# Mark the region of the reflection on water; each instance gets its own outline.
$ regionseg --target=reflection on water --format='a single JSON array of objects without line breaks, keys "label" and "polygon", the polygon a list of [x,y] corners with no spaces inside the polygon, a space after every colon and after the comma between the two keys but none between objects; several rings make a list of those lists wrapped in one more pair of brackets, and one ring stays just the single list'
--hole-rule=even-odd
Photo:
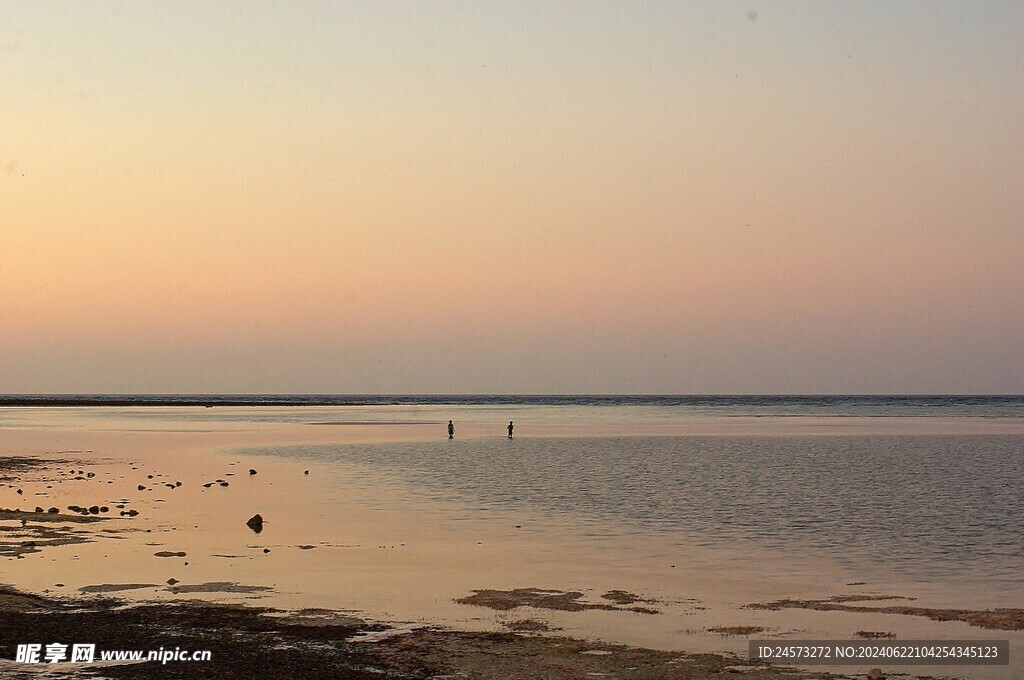
[{"label": "reflection on water", "polygon": [[612,530],[678,534],[687,544],[730,545],[749,543],[797,555],[819,552],[857,569],[879,564],[913,580],[987,580],[1019,585],[1024,549],[1024,437],[1013,435],[969,436],[644,437],[492,439],[353,445],[311,445],[244,450],[252,452],[359,464],[368,475],[390,474],[439,497],[454,497],[467,503],[467,512],[483,509],[529,509],[595,524],[602,535]]},{"label": "reflection on water", "polygon": [[[992,631],[907,616],[787,610],[776,612],[747,610],[751,602],[880,593],[919,597],[921,605],[966,608],[1019,605],[1024,589],[1018,570],[1024,556],[1024,424],[1019,401],[944,402],[933,418],[906,412],[922,404],[875,402],[865,418],[837,412],[867,404],[853,399],[827,405],[782,401],[725,406],[731,413],[700,414],[692,403],[487,403],[280,407],[0,408],[0,455],[44,455],[89,465],[97,477],[39,479],[21,494],[0,484],[0,508],[128,503],[141,515],[110,525],[128,533],[100,535],[94,543],[58,546],[4,562],[5,580],[21,588],[77,595],[79,587],[117,583],[158,583],[152,590],[126,591],[125,597],[178,598],[165,587],[170,577],[187,584],[224,581],[272,587],[260,602],[271,606],[359,609],[371,617],[493,630],[507,614],[455,603],[476,588],[546,587],[584,592],[592,600],[615,588],[659,599],[660,616],[606,612],[546,613],[542,617],[569,634],[671,649],[744,652],[746,642],[703,632],[713,626],[760,625],[774,634],[846,639],[856,630],[889,631],[901,639],[992,636]],[[757,409],[819,408],[817,415],[766,417]],[[1020,678],[1017,660],[989,677]],[[245,523],[257,512],[268,522],[258,536]],[[516,421],[516,440],[503,437],[509,418]],[[455,419],[457,439],[447,440],[447,419]],[[186,552],[186,558],[158,558],[157,551]],[[170,490],[161,480],[183,481]],[[205,485],[221,477],[231,485]],[[999,631],[1016,642],[1021,633]]]}]

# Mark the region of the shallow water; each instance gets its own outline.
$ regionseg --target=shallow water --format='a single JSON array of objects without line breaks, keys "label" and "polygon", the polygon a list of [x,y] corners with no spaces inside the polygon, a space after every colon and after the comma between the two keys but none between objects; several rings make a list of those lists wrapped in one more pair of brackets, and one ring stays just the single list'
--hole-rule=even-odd
[{"label": "shallow water", "polygon": [[[1024,418],[971,411],[971,415],[845,415],[759,416],[740,410],[729,416],[701,414],[679,404],[416,403],[389,405],[278,407],[0,408],[0,453],[45,454],[111,462],[93,481],[59,484],[27,499],[0,487],[0,508],[26,502],[63,505],[130,497],[143,514],[130,525],[153,533],[56,548],[4,564],[4,579],[21,587],[74,594],[80,586],[101,584],[228,581],[274,588],[251,596],[270,606],[351,608],[387,620],[426,621],[470,629],[491,629],[508,618],[538,616],[572,634],[659,648],[743,652],[746,640],[711,635],[706,628],[722,625],[764,625],[769,636],[849,638],[856,630],[880,630],[910,637],[1023,637],[916,617],[791,610],[768,612],[744,609],[747,604],[786,597],[810,599],[857,592],[913,596],[921,606],[980,608],[1024,605],[1020,565],[1024,556]],[[656,598],[661,616],[617,612],[499,612],[453,603],[474,588],[580,588],[592,602],[608,589],[626,589]],[[184,481],[180,489],[136,492],[149,473]],[[243,524],[256,511],[269,519],[258,537]],[[124,597],[180,597],[157,586]],[[230,472],[231,487],[202,488],[201,483]],[[186,561],[153,557],[159,550],[186,551]],[[987,677],[1015,677],[1021,663],[1007,671],[986,670]],[[516,440],[502,437],[508,419],[517,421]],[[445,438],[447,418],[455,419],[457,439]]]},{"label": "shallow water", "polygon": [[285,456],[352,463],[377,475],[391,474],[433,496],[463,501],[467,512],[526,509],[567,519],[600,534],[644,532],[663,535],[675,545],[749,546],[801,557],[812,552],[827,555],[853,571],[868,572],[880,564],[907,580],[960,587],[966,584],[1019,592],[1024,549],[1024,438],[1012,435],[937,436],[829,436],[563,437],[557,438],[444,440],[439,442],[308,446],[243,449],[241,453]]}]

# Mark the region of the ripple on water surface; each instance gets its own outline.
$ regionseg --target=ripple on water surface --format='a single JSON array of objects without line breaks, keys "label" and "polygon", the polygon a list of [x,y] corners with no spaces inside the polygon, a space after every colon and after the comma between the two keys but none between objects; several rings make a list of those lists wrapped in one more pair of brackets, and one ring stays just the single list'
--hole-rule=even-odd
[{"label": "ripple on water surface", "polygon": [[248,451],[331,460],[362,466],[369,478],[382,473],[412,484],[435,496],[458,499],[474,509],[528,509],[570,517],[575,521],[602,523],[602,533],[641,531],[679,536],[681,540],[715,545],[751,543],[801,555],[813,551],[853,567],[878,563],[914,579],[977,579],[1019,584],[1024,545],[1024,437],[1017,435],[925,436],[886,435],[882,436],[695,436],[492,439],[358,445],[308,445]]}]

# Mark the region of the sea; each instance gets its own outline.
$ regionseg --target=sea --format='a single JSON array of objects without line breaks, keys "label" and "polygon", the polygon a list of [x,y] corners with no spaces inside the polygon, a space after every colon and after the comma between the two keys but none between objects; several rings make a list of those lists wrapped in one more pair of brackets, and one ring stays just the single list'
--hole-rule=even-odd
[{"label": "sea", "polygon": [[479,405],[484,406],[595,406],[618,407],[630,406],[677,409],[680,415],[757,416],[910,417],[921,416],[1024,417],[1024,395],[492,395],[335,395],[313,394],[20,394],[0,396],[0,406],[329,406]]},{"label": "sea", "polygon": [[[1024,596],[1024,395],[845,396],[449,395],[0,395],[0,427],[57,422],[80,416],[121,429],[201,428],[204,423],[283,423],[385,430],[403,434],[378,441],[256,444],[241,453],[318,461],[406,484],[424,497],[458,502],[469,513],[528,511],[574,523],[582,532],[656,535],[681,546],[746,547],[784,556],[824,555],[856,574],[881,570],[898,581],[980,589],[996,598]],[[44,417],[49,406],[63,413],[57,421]],[[515,422],[515,439],[507,439],[507,421]],[[456,438],[447,439],[447,420],[456,426]]]}]

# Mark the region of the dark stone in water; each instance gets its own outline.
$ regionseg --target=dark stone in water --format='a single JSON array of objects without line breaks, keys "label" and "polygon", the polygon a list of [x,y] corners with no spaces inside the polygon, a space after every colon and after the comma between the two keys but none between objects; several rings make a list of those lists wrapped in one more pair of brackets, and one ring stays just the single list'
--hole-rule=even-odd
[{"label": "dark stone in water", "polygon": [[264,520],[260,514],[257,514],[252,517],[246,522],[247,526],[256,533],[260,533],[263,529]]},{"label": "dark stone in water", "polygon": [[50,514],[58,514],[60,510],[56,507],[50,507],[47,512]]},{"label": "dark stone in water", "polygon": [[89,507],[88,512],[92,514],[99,514],[100,510],[99,511],[99,506],[93,506]]},{"label": "dark stone in water", "polygon": [[37,513],[41,513],[45,511],[44,510],[42,507],[37,506],[35,509],[36,514]]},{"label": "dark stone in water", "polygon": [[258,472],[254,469],[249,469],[249,474],[250,476],[258,474],[256,473]]}]

